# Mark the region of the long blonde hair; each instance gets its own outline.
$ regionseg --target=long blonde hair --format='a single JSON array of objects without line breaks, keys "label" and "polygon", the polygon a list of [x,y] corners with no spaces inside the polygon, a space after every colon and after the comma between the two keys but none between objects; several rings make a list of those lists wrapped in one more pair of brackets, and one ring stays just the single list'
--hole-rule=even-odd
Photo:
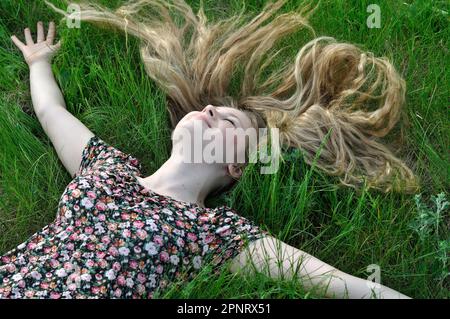
[{"label": "long blonde hair", "polygon": [[[279,128],[280,146],[291,146],[302,150],[306,162],[313,163],[328,174],[338,176],[343,184],[357,188],[363,185],[385,191],[415,192],[418,188],[417,178],[409,168],[378,140],[389,132],[399,120],[405,97],[405,82],[386,58],[375,57],[372,53],[364,52],[352,44],[338,42],[330,37],[317,37],[300,48],[294,60],[275,70],[261,82],[262,73],[279,51],[273,51],[274,44],[282,38],[302,28],[314,32],[307,20],[314,8],[303,6],[297,10],[278,15],[269,20],[282,6],[285,0],[267,4],[258,15],[247,22],[243,13],[212,23],[207,20],[201,3],[197,14],[182,0],[133,0],[115,10],[89,3],[78,3],[81,9],[81,20],[107,26],[113,26],[141,40],[140,54],[148,75],[168,94],[168,109],[173,127],[188,112],[202,110],[207,104],[231,106],[245,111],[257,127]],[[234,69],[240,63],[244,68],[242,84],[238,93],[233,96],[228,92]],[[46,1],[53,9],[67,17],[74,18]]]}]

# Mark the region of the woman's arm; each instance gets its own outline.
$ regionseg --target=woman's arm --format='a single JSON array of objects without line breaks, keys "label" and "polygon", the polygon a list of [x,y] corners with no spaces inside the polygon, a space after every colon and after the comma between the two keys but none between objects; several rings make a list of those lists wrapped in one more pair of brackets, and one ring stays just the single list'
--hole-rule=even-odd
[{"label": "woman's arm", "polygon": [[26,45],[19,40],[15,35],[10,38],[21,51],[30,69],[30,87],[34,111],[45,132],[51,141],[61,161],[69,173],[73,177],[79,168],[81,161],[82,152],[88,141],[94,134],[74,116],[67,111],[63,96],[54,78],[51,67],[51,59],[60,47],[60,40],[57,44],[53,45],[53,41],[55,36],[55,26],[53,22],[50,22],[47,38],[44,37],[44,31],[43,24],[40,20],[37,25],[37,40],[34,44],[29,28],[24,29]]},{"label": "woman's arm", "polygon": [[327,297],[359,299],[364,298],[409,299],[409,297],[380,284],[376,284],[368,280],[358,278],[343,272],[302,251],[291,246],[271,236],[267,236],[250,243],[248,247],[245,249],[232,261],[230,271],[237,272],[243,271],[244,273],[259,272],[263,273],[274,279],[293,279],[297,277],[306,289],[310,290],[316,288],[324,292]]}]

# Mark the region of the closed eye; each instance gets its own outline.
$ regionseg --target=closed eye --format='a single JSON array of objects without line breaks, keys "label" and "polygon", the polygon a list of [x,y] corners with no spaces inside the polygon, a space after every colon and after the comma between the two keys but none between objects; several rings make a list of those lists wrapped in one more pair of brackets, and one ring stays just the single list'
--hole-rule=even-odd
[{"label": "closed eye", "polygon": [[225,120],[230,122],[233,126],[236,126],[233,121],[229,119],[225,119]]}]

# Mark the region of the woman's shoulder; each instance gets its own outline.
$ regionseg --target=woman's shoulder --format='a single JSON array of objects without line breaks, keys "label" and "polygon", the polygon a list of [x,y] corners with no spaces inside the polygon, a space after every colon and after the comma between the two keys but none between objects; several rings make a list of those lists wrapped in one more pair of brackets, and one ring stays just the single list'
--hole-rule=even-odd
[{"label": "woman's shoulder", "polygon": [[132,155],[123,151],[107,142],[96,135],[95,134],[88,142],[82,153],[82,160],[78,171],[76,175],[81,175],[95,171],[108,173],[122,171],[130,171],[138,174],[142,169],[140,161]]}]

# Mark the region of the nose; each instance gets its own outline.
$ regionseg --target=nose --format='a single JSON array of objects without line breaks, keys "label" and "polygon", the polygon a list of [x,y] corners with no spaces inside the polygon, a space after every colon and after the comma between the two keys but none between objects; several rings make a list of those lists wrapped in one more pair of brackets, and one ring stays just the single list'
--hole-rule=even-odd
[{"label": "nose", "polygon": [[202,112],[206,113],[209,117],[214,118],[216,118],[216,111],[215,107],[211,105],[207,105],[202,111]]}]

